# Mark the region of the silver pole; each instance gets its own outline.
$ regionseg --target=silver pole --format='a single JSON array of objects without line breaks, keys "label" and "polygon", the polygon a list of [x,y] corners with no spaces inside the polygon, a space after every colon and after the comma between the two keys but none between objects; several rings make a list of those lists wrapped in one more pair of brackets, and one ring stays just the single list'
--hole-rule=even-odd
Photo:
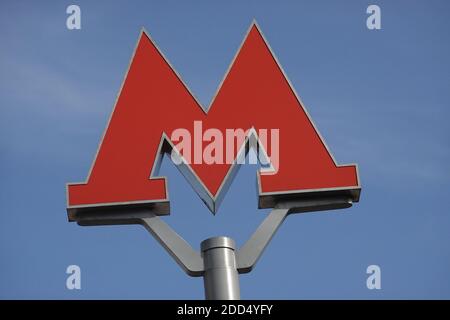
[{"label": "silver pole", "polygon": [[287,216],[292,213],[308,212],[318,210],[326,210],[351,207],[352,203],[351,199],[343,198],[325,198],[309,200],[279,202],[264,220],[244,246],[240,250],[236,250],[234,239],[227,237],[215,237],[204,240],[201,244],[201,253],[193,249],[189,244],[158,216],[147,209],[132,209],[119,215],[115,213],[107,214],[103,212],[75,217],[78,224],[83,226],[98,225],[142,224],[174,259],[188,275],[195,277],[204,277],[205,298],[209,300],[240,300],[239,274],[247,273],[251,271],[274,235]]},{"label": "silver pole", "polygon": [[[251,271],[274,235],[289,213],[309,212],[315,210],[327,210],[339,208],[346,208],[351,206],[351,200],[342,198],[332,199],[319,199],[278,203],[277,205],[264,220],[244,246],[240,250],[236,250],[234,239],[227,237],[215,237],[204,240],[201,244],[201,254],[195,250],[179,235],[158,216],[154,214],[149,214],[146,210],[133,212],[125,221],[142,224],[161,244],[164,248],[184,270],[189,276],[204,278],[205,299],[210,300],[240,300],[239,274],[247,273]],[[80,225],[112,224],[123,224],[124,220],[122,216],[102,215],[77,220]]]},{"label": "silver pole", "polygon": [[201,248],[204,264],[204,278],[205,298],[208,300],[239,300],[240,298],[239,278],[235,254],[235,243],[233,239],[226,237],[215,237],[204,240],[201,244]]}]

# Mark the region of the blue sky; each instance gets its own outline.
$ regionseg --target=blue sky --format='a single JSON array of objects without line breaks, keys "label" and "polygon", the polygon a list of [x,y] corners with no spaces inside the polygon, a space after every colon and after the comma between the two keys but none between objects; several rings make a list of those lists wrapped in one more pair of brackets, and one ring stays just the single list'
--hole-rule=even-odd
[{"label": "blue sky", "polygon": [[[412,298],[450,298],[450,169],[450,108],[449,1],[331,1],[132,1],[45,1],[1,1],[0,9],[0,298],[75,299],[107,298],[142,299],[203,299],[203,279],[187,277],[149,234],[140,226],[84,227],[68,222],[65,209],[65,182],[85,180],[142,27],[146,29],[190,88],[204,105],[208,104],[252,21],[256,20],[339,164],[358,162],[363,189],[360,202],[350,209],[290,216],[284,223],[252,273],[241,276],[241,296],[246,299],[366,298],[371,299]],[[241,168],[217,215],[213,216],[172,164],[166,160],[160,172],[168,177],[172,214],[164,219],[197,249],[202,239],[217,235],[229,235],[241,246],[266,215],[268,210],[257,210],[254,165]],[[71,31],[66,28],[66,7],[72,3],[81,6],[83,29]],[[379,4],[382,15],[382,30],[371,31],[366,28],[366,9],[369,4]],[[372,264],[380,265],[382,274],[382,290],[368,290],[366,286],[366,267]],[[82,271],[81,290],[66,290],[66,266],[78,264]]]}]

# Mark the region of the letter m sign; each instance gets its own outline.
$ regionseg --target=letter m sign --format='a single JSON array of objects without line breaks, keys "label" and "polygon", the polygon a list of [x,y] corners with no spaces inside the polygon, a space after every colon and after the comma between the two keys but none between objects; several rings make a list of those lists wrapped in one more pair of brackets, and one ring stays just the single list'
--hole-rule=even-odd
[{"label": "letter m sign", "polygon": [[[142,31],[114,108],[86,182],[67,184],[67,208],[69,220],[89,224],[83,218],[95,215],[97,219],[103,215],[106,223],[110,217],[126,220],[135,215],[148,213],[160,215],[168,214],[170,210],[166,177],[158,176],[159,165],[165,155],[177,151],[175,143],[170,137],[171,132],[179,128],[187,128],[194,136],[194,123],[201,121],[204,130],[214,128],[225,134],[228,129],[239,129],[255,133],[262,129],[275,128],[279,129],[278,152],[279,161],[276,171],[257,172],[258,208],[288,207],[296,211],[313,211],[348,207],[359,200],[360,188],[356,164],[338,165],[334,159],[256,24],[253,23],[230,66],[209,107],[202,107],[146,32]],[[237,162],[208,164],[182,161],[177,166],[212,212],[216,211],[239,166]],[[249,134],[245,140],[237,143],[234,149],[234,159],[238,159],[240,153],[250,150]],[[261,139],[257,137],[257,150],[270,150],[270,142],[261,143]]]}]

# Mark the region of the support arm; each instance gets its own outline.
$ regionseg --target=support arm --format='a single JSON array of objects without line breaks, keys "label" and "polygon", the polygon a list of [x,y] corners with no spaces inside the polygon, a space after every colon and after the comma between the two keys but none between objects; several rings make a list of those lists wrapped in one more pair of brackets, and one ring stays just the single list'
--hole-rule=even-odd
[{"label": "support arm", "polygon": [[288,214],[315,211],[337,209],[350,207],[352,203],[351,199],[335,197],[329,197],[331,198],[319,199],[314,199],[298,201],[287,201],[279,202],[266,218],[247,242],[236,254],[237,268],[239,273],[247,273],[251,271],[267,246],[270,241],[287,216]]},{"label": "support arm", "polygon": [[192,248],[188,243],[162,220],[158,216],[154,215],[152,217],[142,218],[140,222],[166,250],[189,276],[202,276],[204,272],[203,260],[199,253]]},{"label": "support arm", "polygon": [[273,209],[257,229],[251,237],[237,253],[236,260],[237,258],[237,268],[239,273],[247,273],[251,271],[275,233],[287,216],[289,209]]}]

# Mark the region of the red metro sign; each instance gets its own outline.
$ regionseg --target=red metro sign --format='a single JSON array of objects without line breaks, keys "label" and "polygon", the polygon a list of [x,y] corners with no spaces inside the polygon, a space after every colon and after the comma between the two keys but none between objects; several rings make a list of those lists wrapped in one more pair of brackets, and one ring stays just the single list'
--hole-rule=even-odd
[{"label": "red metro sign", "polygon": [[[223,133],[230,128],[256,132],[264,128],[279,128],[279,163],[275,172],[269,174],[257,173],[259,208],[272,208],[282,201],[290,201],[295,208],[295,201],[310,201],[315,199],[342,198],[345,204],[359,201],[360,187],[356,165],[337,165],[334,159],[257,26],[253,23],[208,109],[203,108],[195,98],[146,32],[142,32],[117,101],[86,182],[67,184],[68,218],[73,221],[85,213],[115,209],[146,208],[157,214],[168,214],[170,209],[166,177],[157,176],[159,165],[164,155],[173,152],[176,144],[169,135],[178,128],[184,128],[195,136],[195,124],[201,122],[203,130],[213,128]],[[216,212],[218,206],[240,165],[233,161],[228,163],[183,162],[177,166],[212,212]],[[248,151],[248,139],[237,143],[233,150],[232,158],[236,159],[242,150]],[[270,141],[263,144],[259,140],[259,146],[269,148]],[[203,142],[198,148],[205,150],[207,142]],[[313,210],[327,209],[313,206]]]}]

